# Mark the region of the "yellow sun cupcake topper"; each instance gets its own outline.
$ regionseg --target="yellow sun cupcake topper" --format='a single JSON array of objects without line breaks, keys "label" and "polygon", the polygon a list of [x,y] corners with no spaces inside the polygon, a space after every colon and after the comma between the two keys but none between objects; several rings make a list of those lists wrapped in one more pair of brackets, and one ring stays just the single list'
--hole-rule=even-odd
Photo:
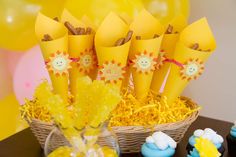
[{"label": "yellow sun cupcake topper", "polygon": [[196,149],[199,153],[200,157],[220,157],[221,155],[218,151],[216,147],[212,142],[207,139],[205,139],[201,137],[196,139],[196,144],[194,145]]},{"label": "yellow sun cupcake topper", "polygon": [[146,74],[150,73],[150,72],[155,70],[156,59],[154,58],[153,53],[147,53],[147,51],[144,51],[144,53],[140,53],[134,56],[136,57],[132,60],[133,63],[133,67],[136,71],[140,73],[144,73]]},{"label": "yellow sun cupcake topper", "polygon": [[79,68],[79,71],[85,74],[87,74],[91,72],[91,70],[93,70],[96,66],[97,65],[96,56],[93,50],[94,49],[85,49],[85,51],[80,53],[80,56],[78,61],[77,64]]},{"label": "yellow sun cupcake topper", "polygon": [[125,71],[125,67],[122,66],[121,63],[117,63],[114,61],[108,61],[104,63],[100,68],[101,68],[99,72],[101,76],[101,79],[105,81],[105,82],[112,83],[117,83],[118,80],[122,80],[124,77]]},{"label": "yellow sun cupcake topper", "polygon": [[180,70],[180,74],[183,80],[184,79],[185,79],[189,81],[195,79],[195,80],[203,73],[204,69],[204,65],[202,61],[198,59],[189,59],[183,66],[184,67]]},{"label": "yellow sun cupcake topper", "polygon": [[58,51],[55,53],[51,54],[51,56],[50,56],[48,61],[46,63],[48,71],[53,73],[54,74],[58,76],[64,75],[68,75],[68,70],[72,67],[70,66],[71,60],[69,59],[69,55],[65,53]]}]

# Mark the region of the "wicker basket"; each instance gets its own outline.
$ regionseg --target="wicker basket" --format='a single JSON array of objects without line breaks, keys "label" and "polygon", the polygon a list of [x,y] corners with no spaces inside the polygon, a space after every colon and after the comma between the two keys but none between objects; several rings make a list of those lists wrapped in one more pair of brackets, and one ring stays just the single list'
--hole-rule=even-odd
[{"label": "wicker basket", "polygon": [[[142,126],[132,126],[114,127],[112,128],[115,133],[116,133],[121,150],[122,153],[130,153],[139,152],[142,144],[145,142],[145,138],[150,135],[153,131],[162,131],[166,133],[174,139],[175,141],[180,142],[188,128],[197,118],[200,112],[196,111],[187,118],[184,120],[178,122],[165,124],[158,125],[151,129],[148,129]],[[29,124],[32,131],[37,138],[42,148],[44,148],[44,146],[46,139],[49,134],[55,127],[52,123],[47,123],[34,119],[29,123]],[[181,97],[181,99],[185,100],[187,105],[193,108],[197,108],[195,107],[199,106],[190,99],[186,97]],[[67,141],[62,141],[65,139],[61,139],[60,143],[66,142]]]}]

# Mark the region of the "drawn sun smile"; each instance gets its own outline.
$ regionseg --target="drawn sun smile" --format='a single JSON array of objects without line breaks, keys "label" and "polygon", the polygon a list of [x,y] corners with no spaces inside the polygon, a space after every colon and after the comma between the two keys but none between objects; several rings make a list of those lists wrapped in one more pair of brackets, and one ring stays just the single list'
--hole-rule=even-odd
[{"label": "drawn sun smile", "polygon": [[135,54],[135,59],[132,60],[133,66],[133,67],[137,72],[142,73],[148,74],[150,72],[155,70],[156,59],[154,57],[152,53],[149,53],[149,54],[145,51],[144,53],[140,53],[136,55]]},{"label": "drawn sun smile", "polygon": [[62,75],[66,75],[68,74],[68,70],[72,67],[70,65],[71,61],[68,54],[57,51],[56,53],[52,54],[49,58],[48,62],[46,63],[47,67],[48,70],[54,74],[58,76]]},{"label": "drawn sun smile", "polygon": [[184,65],[180,72],[180,74],[183,80],[184,79],[185,79],[189,81],[193,79],[195,79],[195,80],[203,73],[204,67],[203,62],[198,59],[191,59],[187,61]]},{"label": "drawn sun smile", "polygon": [[77,63],[78,67],[79,67],[79,71],[85,73],[83,74],[87,74],[89,73],[96,67],[97,63],[96,55],[95,54],[93,50],[93,49],[88,50],[86,49],[85,51],[80,53],[79,60]]},{"label": "drawn sun smile", "polygon": [[105,81],[105,82],[112,83],[117,83],[118,81],[123,79],[124,77],[125,71],[125,67],[121,66],[121,64],[119,63],[114,62],[116,61],[108,61],[110,62],[106,62],[100,67],[100,71],[99,72],[101,76],[101,79]]}]

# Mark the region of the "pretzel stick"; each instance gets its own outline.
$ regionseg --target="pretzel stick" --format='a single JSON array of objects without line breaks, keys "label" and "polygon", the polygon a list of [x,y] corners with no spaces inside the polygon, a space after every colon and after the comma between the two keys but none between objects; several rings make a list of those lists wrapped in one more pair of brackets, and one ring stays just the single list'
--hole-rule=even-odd
[{"label": "pretzel stick", "polygon": [[132,37],[133,33],[134,32],[130,30],[127,34],[125,39],[124,42],[125,43],[129,41]]},{"label": "pretzel stick", "polygon": [[121,38],[119,39],[115,42],[115,46],[119,46],[123,44],[124,44],[124,42],[125,38]]},{"label": "pretzel stick", "polygon": [[81,28],[79,34],[80,35],[84,35],[86,32],[85,28]]},{"label": "pretzel stick", "polygon": [[172,34],[173,28],[173,26],[169,25],[168,26],[168,27],[165,33],[166,34]]},{"label": "pretzel stick", "polygon": [[49,35],[49,34],[45,34],[43,37],[42,41],[50,41],[54,39]]},{"label": "pretzel stick", "polygon": [[85,34],[92,34],[92,28],[88,27],[87,26]]},{"label": "pretzel stick", "polygon": [[74,25],[71,25],[67,20],[64,24],[67,28],[72,34],[73,35],[78,35],[78,34],[76,30],[73,26]]},{"label": "pretzel stick", "polygon": [[190,48],[194,50],[197,50],[199,48],[199,44],[198,43],[194,43],[196,44],[193,44]]},{"label": "pretzel stick", "polygon": [[153,38],[158,38],[160,36],[158,34],[154,34]]},{"label": "pretzel stick", "polygon": [[54,18],[52,19],[56,21],[59,22],[59,18],[58,17],[56,17]]},{"label": "pretzel stick", "polygon": [[141,36],[136,36],[136,40],[141,40]]}]

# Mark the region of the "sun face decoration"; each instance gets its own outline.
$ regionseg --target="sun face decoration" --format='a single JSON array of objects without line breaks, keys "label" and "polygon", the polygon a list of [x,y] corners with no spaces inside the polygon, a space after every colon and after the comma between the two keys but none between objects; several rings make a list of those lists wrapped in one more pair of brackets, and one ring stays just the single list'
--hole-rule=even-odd
[{"label": "sun face decoration", "polygon": [[203,62],[198,59],[189,59],[183,66],[183,67],[180,72],[180,74],[183,80],[184,79],[185,79],[189,81],[195,79],[195,80],[203,73],[204,69],[204,67]]},{"label": "sun face decoration", "polygon": [[122,80],[124,77],[125,71],[125,67],[121,66],[121,63],[117,63],[114,61],[108,61],[110,62],[106,62],[100,67],[100,71],[99,72],[101,76],[101,79],[105,81],[105,82],[112,83],[117,83],[118,80]]},{"label": "sun face decoration", "polygon": [[137,72],[141,73],[145,73],[146,74],[150,73],[150,72],[155,70],[156,59],[154,57],[152,53],[148,53],[145,51],[146,52],[135,55],[135,59],[132,60],[133,66],[133,68],[135,68]]},{"label": "sun face decoration", "polygon": [[160,51],[160,53],[159,54],[156,62],[157,62],[155,66],[156,70],[159,70],[164,64],[165,58],[166,60],[165,53],[164,51]]},{"label": "sun face decoration", "polygon": [[85,74],[87,74],[96,67],[97,63],[96,56],[93,50],[93,49],[88,50],[86,49],[85,51],[80,53],[80,56],[78,61],[77,64],[79,68],[79,71]]},{"label": "sun face decoration", "polygon": [[72,67],[70,65],[71,61],[68,54],[57,51],[57,52],[52,54],[49,58],[49,59],[46,64],[47,66],[48,71],[51,72],[56,75],[59,76],[63,75],[67,75],[68,74],[68,70]]}]

